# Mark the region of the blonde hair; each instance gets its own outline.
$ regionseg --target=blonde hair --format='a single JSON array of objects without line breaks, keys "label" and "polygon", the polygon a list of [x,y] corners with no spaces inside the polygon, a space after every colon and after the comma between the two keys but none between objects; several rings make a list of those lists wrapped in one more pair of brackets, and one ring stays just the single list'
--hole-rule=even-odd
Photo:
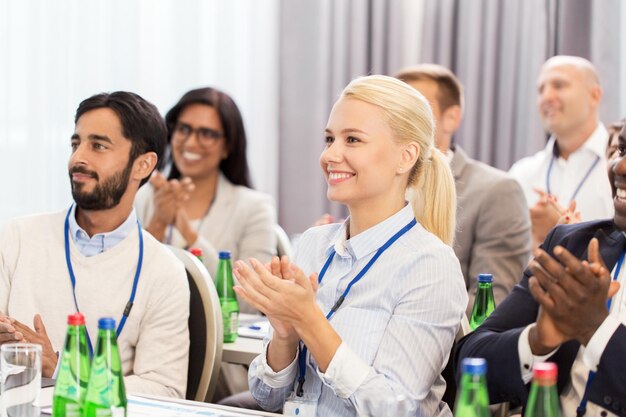
[{"label": "blonde hair", "polygon": [[352,98],[380,107],[388,124],[394,132],[396,140],[402,143],[415,142],[419,147],[419,156],[410,173],[407,185],[416,219],[429,231],[437,236],[448,245],[452,245],[454,240],[456,204],[456,194],[452,173],[444,156],[434,145],[434,121],[431,109],[424,96],[407,84],[395,78],[379,75],[356,78],[342,91],[341,98]]}]

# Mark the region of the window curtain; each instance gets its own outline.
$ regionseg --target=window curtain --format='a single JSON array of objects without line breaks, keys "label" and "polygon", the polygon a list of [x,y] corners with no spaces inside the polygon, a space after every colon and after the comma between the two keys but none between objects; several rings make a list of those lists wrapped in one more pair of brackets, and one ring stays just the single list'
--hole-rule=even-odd
[{"label": "window curtain", "polygon": [[346,209],[325,200],[326,186],[317,159],[323,147],[323,130],[332,105],[343,87],[354,77],[371,73],[392,74],[403,66],[424,62],[439,63],[453,70],[464,84],[466,104],[463,122],[454,139],[473,157],[506,171],[515,161],[544,147],[547,136],[541,125],[536,104],[536,81],[541,65],[548,57],[558,54],[578,55],[590,59],[598,68],[604,92],[600,113],[602,121],[608,123],[626,115],[626,28],[622,23],[626,18],[626,3],[619,0],[392,0],[332,1],[282,0],[280,16],[280,191],[280,221],[289,233],[301,232],[325,211],[343,218]]},{"label": "window curtain", "polygon": [[290,233],[298,233],[312,225],[323,213],[328,212],[339,218],[347,216],[344,208],[325,199],[326,185],[319,163],[319,157],[324,146],[324,131],[330,110],[344,87],[355,77],[370,74],[385,74],[418,61],[421,42],[422,0],[396,0],[392,1],[374,0],[285,0],[281,2],[280,21],[280,135],[280,224]]},{"label": "window curtain", "polygon": [[618,0],[597,1],[581,0],[526,0],[504,1],[482,0],[426,0],[424,15],[422,61],[442,64],[453,70],[465,86],[465,109],[464,120],[454,139],[472,156],[494,166],[507,170],[515,161],[544,147],[547,136],[541,125],[536,104],[536,81],[542,64],[549,57],[560,54],[582,56],[593,62],[598,70],[604,91],[600,114],[601,120],[608,124],[620,117],[620,74],[624,72],[619,46],[625,36],[620,36],[620,10],[625,6]]}]

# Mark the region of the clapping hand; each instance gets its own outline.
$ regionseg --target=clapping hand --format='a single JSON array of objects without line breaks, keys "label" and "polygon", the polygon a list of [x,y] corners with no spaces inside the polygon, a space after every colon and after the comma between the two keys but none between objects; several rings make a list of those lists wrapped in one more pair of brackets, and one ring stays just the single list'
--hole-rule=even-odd
[{"label": "clapping hand", "polygon": [[[297,341],[298,337],[293,326],[276,318],[268,317],[275,334],[279,337],[292,341]],[[289,276],[291,265],[287,256],[281,258],[274,256],[269,263],[265,264],[265,269],[275,276],[279,278],[283,279],[283,268],[285,271],[285,276]]]},{"label": "clapping hand", "polygon": [[272,323],[275,330],[281,336],[293,336],[293,327],[304,320],[307,311],[317,308],[315,293],[317,289],[317,273],[313,273],[307,278],[302,270],[290,262],[286,256],[280,261],[275,257],[267,269],[255,259],[250,259],[250,266],[241,260],[236,262],[235,275],[240,284],[234,290],[251,305],[264,313]]},{"label": "clapping hand", "polygon": [[531,230],[533,241],[533,247],[538,247],[541,242],[543,242],[548,233],[559,221],[566,209],[560,206],[556,197],[546,192],[539,189],[533,189],[539,196],[539,198],[535,204],[529,209],[529,213],[531,222]]},{"label": "clapping hand", "polygon": [[344,220],[335,218],[332,214],[326,213],[319,218],[314,222],[313,226],[319,226],[326,225],[334,223],[342,222]]},{"label": "clapping hand", "polygon": [[561,215],[556,224],[573,224],[581,222],[581,213],[576,210],[576,202],[577,201],[573,200],[569,203],[568,207],[562,210]]},{"label": "clapping hand", "polygon": [[[590,241],[588,248],[589,261],[581,261],[564,248],[560,246],[555,247],[553,252],[558,261],[539,248],[529,268],[533,274],[529,281],[530,291],[541,306],[536,328],[536,335],[539,346],[544,348],[555,347],[554,343],[562,343],[569,340],[575,339],[585,346],[609,313],[605,302],[619,290],[619,283],[611,281],[611,277],[600,255],[598,242],[595,238]],[[531,335],[531,349],[533,346],[533,335]]]},{"label": "clapping hand", "polygon": [[237,294],[254,307],[266,314],[274,330],[267,352],[267,363],[275,371],[280,371],[290,364],[294,359],[300,337],[297,331],[296,324],[309,304],[315,306],[315,293],[317,289],[317,274],[313,274],[307,279],[303,272],[289,261],[284,255],[283,258],[273,257],[270,263],[264,266],[255,259],[249,259],[250,266],[241,261],[236,262],[234,272],[239,284],[234,288]]},{"label": "clapping hand", "polygon": [[154,189],[154,200],[155,208],[154,213],[146,229],[158,239],[162,241],[164,238],[167,226],[176,223],[178,214],[183,208],[184,203],[189,199],[191,193],[195,187],[190,178],[184,178],[180,180],[174,179],[168,181],[162,173],[155,171],[150,178],[150,183]]}]

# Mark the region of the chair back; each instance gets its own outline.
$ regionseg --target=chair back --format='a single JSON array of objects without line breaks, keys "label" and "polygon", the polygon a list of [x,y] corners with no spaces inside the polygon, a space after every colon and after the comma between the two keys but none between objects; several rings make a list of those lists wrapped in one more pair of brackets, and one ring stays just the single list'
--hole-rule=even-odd
[{"label": "chair back", "polygon": [[222,357],[223,331],[223,325],[219,300],[217,293],[210,275],[202,263],[193,255],[184,249],[168,246],[178,259],[182,261],[186,269],[190,291],[190,315],[188,319],[190,343],[189,360],[186,399],[190,400],[210,402],[215,391]]},{"label": "chair back", "polygon": [[442,400],[446,402],[452,411],[454,411],[455,401],[456,401],[457,387],[454,370],[454,357],[453,357],[458,341],[471,331],[466,314],[464,313],[462,318],[460,327],[455,337],[446,366],[441,374],[446,383],[446,388]]},{"label": "chair back", "polygon": [[284,230],[280,225],[276,224],[274,227],[277,238],[277,253],[280,258],[284,255],[288,256],[290,260],[293,260],[294,251],[290,240],[288,236]]}]

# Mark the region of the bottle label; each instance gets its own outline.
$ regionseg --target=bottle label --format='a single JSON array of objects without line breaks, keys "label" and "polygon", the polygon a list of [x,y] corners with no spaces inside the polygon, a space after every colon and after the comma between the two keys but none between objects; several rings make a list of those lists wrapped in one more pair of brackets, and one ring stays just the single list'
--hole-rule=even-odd
[{"label": "bottle label", "polygon": [[232,312],[224,314],[223,326],[225,334],[236,334],[238,331],[238,314],[237,310]]},{"label": "bottle label", "polygon": [[238,332],[238,311],[234,311],[230,313],[230,333],[233,334]]},{"label": "bottle label", "polygon": [[238,330],[238,307],[236,303],[228,302],[227,303],[223,303],[221,307],[222,311],[223,323],[223,329],[225,340],[229,339],[232,336],[236,337]]},{"label": "bottle label", "polygon": [[65,407],[65,416],[68,417],[80,417],[81,415],[81,409],[79,405],[75,403],[67,403]]},{"label": "bottle label", "polygon": [[124,407],[112,407],[108,408],[99,408],[95,410],[95,416],[98,417],[126,417],[126,411]]}]

